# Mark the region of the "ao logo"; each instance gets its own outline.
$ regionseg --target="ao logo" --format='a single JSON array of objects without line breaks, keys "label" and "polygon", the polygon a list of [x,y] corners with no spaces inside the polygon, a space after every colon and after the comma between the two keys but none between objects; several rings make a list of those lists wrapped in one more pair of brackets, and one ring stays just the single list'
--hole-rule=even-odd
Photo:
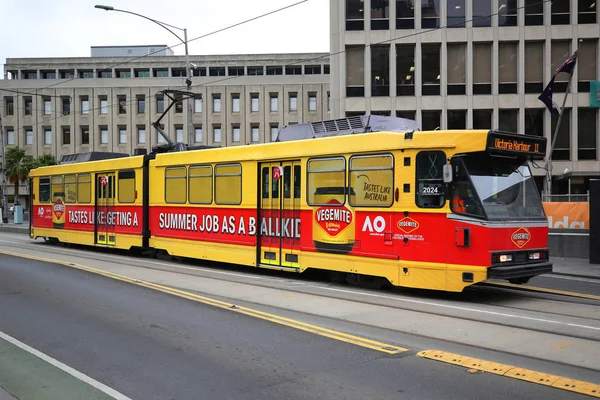
[{"label": "ao logo", "polygon": [[385,219],[381,216],[376,216],[371,222],[371,217],[367,216],[363,225],[362,230],[364,232],[374,232],[380,233],[384,231],[386,227],[386,223]]}]

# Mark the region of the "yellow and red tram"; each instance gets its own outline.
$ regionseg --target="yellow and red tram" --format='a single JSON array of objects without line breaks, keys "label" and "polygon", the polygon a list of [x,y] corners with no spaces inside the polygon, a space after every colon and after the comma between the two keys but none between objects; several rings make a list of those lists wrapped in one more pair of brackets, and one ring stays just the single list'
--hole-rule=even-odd
[{"label": "yellow and red tram", "polygon": [[[58,242],[125,249],[137,248],[165,251],[171,255],[297,272],[314,269],[385,278],[397,286],[453,291],[493,277],[519,283],[552,270],[548,255],[548,223],[527,160],[545,156],[545,138],[482,130],[432,131],[383,131],[333,136],[244,146],[158,153],[128,157],[106,154],[98,161],[76,162],[31,170],[32,200],[31,237]],[[293,129],[312,128],[310,123]]]}]

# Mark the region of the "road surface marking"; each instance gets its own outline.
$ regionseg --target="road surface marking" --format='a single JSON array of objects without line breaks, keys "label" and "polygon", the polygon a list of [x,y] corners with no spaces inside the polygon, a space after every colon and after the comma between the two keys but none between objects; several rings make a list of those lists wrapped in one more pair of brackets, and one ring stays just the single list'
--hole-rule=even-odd
[{"label": "road surface marking", "polygon": [[35,260],[50,263],[62,265],[72,268],[81,270],[128,283],[158,291],[197,302],[228,310],[275,323],[352,344],[389,354],[396,354],[408,351],[408,349],[333,330],[292,319],[265,312],[223,301],[162,285],[126,276],[79,264],[36,256],[0,250],[0,254]]},{"label": "road surface marking", "polygon": [[464,367],[470,370],[476,369],[481,371],[543,385],[600,398],[600,384],[592,383],[540,372],[509,365],[464,356],[457,354],[436,350],[425,350],[416,354],[424,358]]},{"label": "road surface marking", "polygon": [[55,359],[39,351],[0,331],[0,338],[29,353],[56,367],[74,377],[82,381],[115,399],[122,400],[131,400],[130,398],[105,385],[82,373]]},{"label": "road surface marking", "polygon": [[563,290],[546,288],[534,286],[526,285],[520,285],[504,282],[490,281],[485,284],[492,286],[498,286],[510,288],[517,290],[526,291],[528,290],[538,292],[581,298],[596,300],[600,301],[600,296],[591,294],[568,291]]}]

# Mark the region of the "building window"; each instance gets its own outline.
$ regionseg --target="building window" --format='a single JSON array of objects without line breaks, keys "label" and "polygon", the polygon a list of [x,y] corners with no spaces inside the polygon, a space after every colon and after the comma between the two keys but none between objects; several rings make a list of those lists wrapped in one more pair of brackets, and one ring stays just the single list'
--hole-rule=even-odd
[{"label": "building window", "polygon": [[232,112],[238,113],[239,111],[240,113],[240,101],[239,94],[232,94]]},{"label": "building window", "polygon": [[327,93],[327,111],[330,111],[331,109],[331,98],[329,90]]},{"label": "building window", "polygon": [[563,1],[552,1],[551,6],[551,25],[566,25],[570,24],[570,5],[571,1],[561,0]]},{"label": "building window", "polygon": [[596,24],[596,0],[578,0],[578,24]]},{"label": "building window", "polygon": [[297,94],[295,93],[290,93],[289,96],[289,107],[291,112],[293,112],[297,111]]},{"label": "building window", "polygon": [[52,144],[52,132],[50,128],[44,128],[44,145],[48,145]]},{"label": "building window", "polygon": [[202,100],[198,98],[194,99],[194,112],[197,113],[201,113],[202,111]]},{"label": "building window", "polygon": [[447,89],[448,95],[464,95],[466,91],[466,44],[462,43],[455,44],[447,44],[447,64],[448,82]]},{"label": "building window", "polygon": [[115,70],[117,78],[131,78],[131,70]]},{"label": "building window", "polygon": [[525,93],[529,93],[540,94],[543,90],[544,42],[525,42],[525,54],[527,55],[524,60],[525,64]]},{"label": "building window", "polygon": [[541,136],[544,137],[544,116],[545,108],[537,108],[535,109],[525,109],[525,134]]},{"label": "building window", "polygon": [[271,142],[275,142],[277,140],[279,131],[278,126],[277,124],[271,124],[270,126],[271,138]]},{"label": "building window", "polygon": [[176,134],[176,142],[179,143],[183,143],[184,141],[184,135],[183,128],[181,127],[177,127],[175,128]]},{"label": "building window", "polygon": [[472,14],[473,12],[472,23],[473,27],[487,27],[491,26],[491,8],[491,0],[480,0],[472,2]]},{"label": "building window", "polygon": [[414,87],[415,65],[414,60],[415,45],[408,45],[404,44],[402,45],[396,45],[396,56],[397,96],[414,96],[415,92]]},{"label": "building window", "polygon": [[160,95],[162,96],[156,96],[156,113],[163,113],[164,111],[164,96]]},{"label": "building window", "polygon": [[118,104],[118,114],[124,114],[126,113],[127,103],[126,96],[122,95],[118,95],[120,96],[117,96]]},{"label": "building window", "polygon": [[[571,159],[570,150],[571,114],[571,109],[566,107],[563,111],[563,115],[553,153],[551,156],[551,160],[560,160],[567,161]],[[555,113],[551,118],[551,135],[553,140],[559,116],[558,113]]]},{"label": "building window", "polygon": [[441,111],[437,110],[424,110],[421,112],[422,118],[421,126],[423,131],[428,131],[435,130],[440,128],[441,115]]},{"label": "building window", "polygon": [[[551,43],[551,71],[554,73],[571,55],[571,41],[559,40],[553,40]],[[560,73],[556,75],[555,82],[553,86],[553,92],[566,92],[568,79],[569,79],[569,74],[565,73]]]},{"label": "building window", "polygon": [[518,0],[498,0],[498,22],[499,26],[517,26],[517,18]]},{"label": "building window", "polygon": [[473,95],[490,94],[492,93],[491,86],[491,82],[492,70],[491,65],[492,51],[492,47],[491,43],[473,43]]},{"label": "building window", "polygon": [[421,0],[421,21],[422,29],[439,28],[440,10],[440,0]]},{"label": "building window", "polygon": [[473,112],[473,123],[472,125],[473,129],[484,129],[489,130],[492,126],[492,110],[482,110],[474,109]]},{"label": "building window", "polygon": [[364,30],[364,5],[363,1],[359,0],[346,0],[346,31],[359,31]]},{"label": "building window", "polygon": [[79,78],[84,79],[93,79],[94,77],[94,72],[91,70],[79,70],[78,73]]},{"label": "building window", "polygon": [[260,141],[260,137],[259,126],[257,125],[251,125],[251,141],[254,142],[258,142]]},{"label": "building window", "polygon": [[33,130],[30,128],[26,128],[25,131],[25,144],[28,145],[33,145]]},{"label": "building window", "polygon": [[41,79],[56,79],[56,72],[52,70],[42,70],[41,72],[40,70]]},{"label": "building window", "polygon": [[74,70],[60,70],[59,72],[61,80],[62,79],[74,79],[75,77],[75,75]]},{"label": "building window", "polygon": [[308,101],[309,105],[309,111],[317,111],[317,99],[316,94],[312,93],[309,93]]},{"label": "building window", "polygon": [[242,76],[245,74],[244,67],[242,66],[230,66],[232,67],[228,67],[228,76]]},{"label": "building window", "polygon": [[32,115],[32,98],[30,97],[24,97],[24,115]]},{"label": "building window", "polygon": [[137,113],[140,114],[144,114],[145,112],[145,96],[143,95],[138,95],[137,98]]},{"label": "building window", "polygon": [[293,65],[289,66],[286,66],[285,69],[285,74],[288,75],[302,75],[302,66],[298,66]]},{"label": "building window", "polygon": [[106,127],[100,127],[100,144],[108,144],[108,138],[109,140],[108,133],[108,128]]},{"label": "building window", "polygon": [[70,115],[71,101],[70,97],[61,97],[62,105],[62,112],[63,116]]},{"label": "building window", "polygon": [[37,71],[22,71],[21,76],[22,74],[22,79],[37,79]]},{"label": "building window", "polygon": [[149,69],[135,69],[134,72],[134,76],[137,78],[143,78],[150,77],[150,73]]},{"label": "building window", "polygon": [[259,94],[254,93],[252,94],[251,95],[251,112],[258,112],[259,110]]},{"label": "building window", "polygon": [[183,113],[183,103],[182,96],[180,95],[176,95],[175,98],[175,113]]},{"label": "building window", "polygon": [[267,66],[266,74],[269,75],[283,75],[283,67],[281,66],[269,66],[268,68]]},{"label": "building window", "polygon": [[11,127],[10,129],[7,129],[7,145],[15,145],[15,136],[14,131]]},{"label": "building window", "polygon": [[14,101],[13,97],[5,97],[5,115],[14,115]]},{"label": "building window", "polygon": [[597,50],[598,40],[587,39],[580,43],[580,50],[578,54],[577,64],[578,72],[578,92],[590,92],[590,81],[596,80],[596,70]]},{"label": "building window", "polygon": [[304,71],[305,75],[310,75],[321,74],[321,65],[307,65],[305,66],[304,67]]},{"label": "building window", "polygon": [[364,46],[347,46],[345,55],[346,57],[346,97],[364,97],[365,94],[364,89],[364,53],[365,55]]},{"label": "building window", "polygon": [[224,76],[226,75],[226,71],[225,67],[209,67],[209,76]]},{"label": "building window", "polygon": [[240,141],[240,129],[239,125],[233,125],[232,128],[232,141],[235,143],[239,143]]},{"label": "building window", "polygon": [[221,141],[221,126],[219,125],[214,125],[213,128],[213,142],[216,143],[220,143]]},{"label": "building window", "polygon": [[396,0],[396,29],[414,29],[415,25],[414,19],[415,15],[414,6],[414,0]]},{"label": "building window", "polygon": [[192,71],[192,76],[207,76],[207,72],[206,67],[194,67]]},{"label": "building window", "polygon": [[389,0],[379,0],[377,1],[371,1],[371,30],[389,30]]},{"label": "building window", "polygon": [[174,77],[184,77],[186,76],[186,72],[185,68],[172,68],[171,71],[171,76]]},{"label": "building window", "polygon": [[197,143],[201,143],[203,139],[203,134],[202,127],[195,127],[195,142]]},{"label": "building window", "polygon": [[466,129],[466,110],[447,110],[447,129],[454,129],[458,130],[462,129]]},{"label": "building window", "polygon": [[248,66],[247,69],[247,74],[250,76],[259,76],[264,75],[264,67],[262,66]]},{"label": "building window", "polygon": [[[165,143],[166,141],[164,137],[158,132],[157,133],[157,143]],[[162,125],[161,128],[162,129],[163,129]]]},{"label": "building window", "polygon": [[423,78],[422,91],[422,95],[440,95],[440,44],[422,44],[422,80]]},{"label": "building window", "polygon": [[512,133],[518,133],[518,115],[519,109],[499,109],[499,130],[502,131]]},{"label": "building window", "polygon": [[544,3],[537,0],[525,0],[525,5],[524,9],[525,13],[525,25],[530,26],[536,26],[543,25],[544,20],[543,13]]},{"label": "building window", "polygon": [[[598,112],[596,108],[578,108],[578,160],[596,160],[597,158],[596,154],[597,140],[596,129],[598,118]],[[562,125],[565,122],[561,122]]]},{"label": "building window", "polygon": [[169,77],[169,74],[168,69],[153,69],[153,73],[154,77]]},{"label": "building window", "polygon": [[278,95],[276,94],[271,94],[270,97],[270,111],[273,112],[278,112]]},{"label": "building window", "polygon": [[466,14],[465,0],[447,0],[447,27],[454,28],[465,27],[465,12]]},{"label": "building window", "polygon": [[100,114],[108,114],[108,103],[107,98],[103,96],[104,97],[100,97]]},{"label": "building window", "polygon": [[372,92],[372,96],[389,96],[389,46],[371,46],[371,70]]},{"label": "building window", "polygon": [[89,100],[87,96],[82,96],[81,99],[81,113],[85,115],[89,114]]},{"label": "building window", "polygon": [[69,145],[71,144],[71,140],[70,127],[62,127],[62,144],[65,145]]},{"label": "building window", "polygon": [[146,142],[146,131],[145,127],[138,127],[137,132],[137,142],[140,144],[145,144]]},{"label": "building window", "polygon": [[50,115],[52,114],[51,107],[51,99],[49,98],[44,98],[44,114],[46,115]]},{"label": "building window", "polygon": [[213,97],[213,111],[214,113],[218,113],[221,112],[221,99],[220,94],[214,94]]},{"label": "building window", "polygon": [[120,127],[119,130],[119,144],[126,144],[127,142],[127,129],[123,127]]},{"label": "building window", "polygon": [[100,78],[112,78],[112,71],[110,70],[98,70],[97,73],[97,77]]},{"label": "building window", "polygon": [[499,55],[498,59],[499,65],[499,94],[516,94],[518,89],[517,84],[518,51],[518,42],[499,42]]},{"label": "building window", "polygon": [[89,132],[89,127],[87,126],[81,126],[81,144],[84,145],[89,145],[90,141]]}]

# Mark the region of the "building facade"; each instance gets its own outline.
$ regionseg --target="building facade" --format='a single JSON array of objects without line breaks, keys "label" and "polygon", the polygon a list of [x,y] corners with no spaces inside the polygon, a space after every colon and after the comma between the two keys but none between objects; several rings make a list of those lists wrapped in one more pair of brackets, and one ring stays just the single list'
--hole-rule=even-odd
[{"label": "building facade", "polygon": [[[57,156],[90,151],[106,151],[133,154],[135,148],[149,149],[164,140],[152,125],[172,101],[160,91],[167,89],[186,90],[185,75],[185,56],[153,56],[130,61],[131,57],[43,58],[8,59],[4,67],[5,79],[0,81],[0,112],[6,146],[21,146],[32,157],[48,152]],[[193,71],[191,90],[202,97],[192,101],[192,140],[186,134],[188,106],[185,101],[176,103],[159,123],[173,141],[196,145],[235,146],[274,141],[281,127],[290,124],[318,121],[330,118],[329,103],[329,58],[327,53],[206,56],[191,56]]]},{"label": "building facade", "polygon": [[[407,117],[416,120],[423,130],[437,129],[488,128],[545,136],[548,140],[548,151],[559,116],[553,116],[538,98],[556,70],[579,47],[579,54],[553,154],[553,193],[586,193],[590,176],[598,176],[600,171],[599,112],[595,82],[600,75],[599,53],[600,19],[595,0],[562,0],[558,1],[516,0],[330,0],[331,20],[331,65],[333,70],[331,86],[332,118],[367,113]],[[557,76],[554,88],[554,101],[561,106],[570,75],[562,73]],[[534,165],[533,170],[539,188],[543,186],[545,170]]]}]

